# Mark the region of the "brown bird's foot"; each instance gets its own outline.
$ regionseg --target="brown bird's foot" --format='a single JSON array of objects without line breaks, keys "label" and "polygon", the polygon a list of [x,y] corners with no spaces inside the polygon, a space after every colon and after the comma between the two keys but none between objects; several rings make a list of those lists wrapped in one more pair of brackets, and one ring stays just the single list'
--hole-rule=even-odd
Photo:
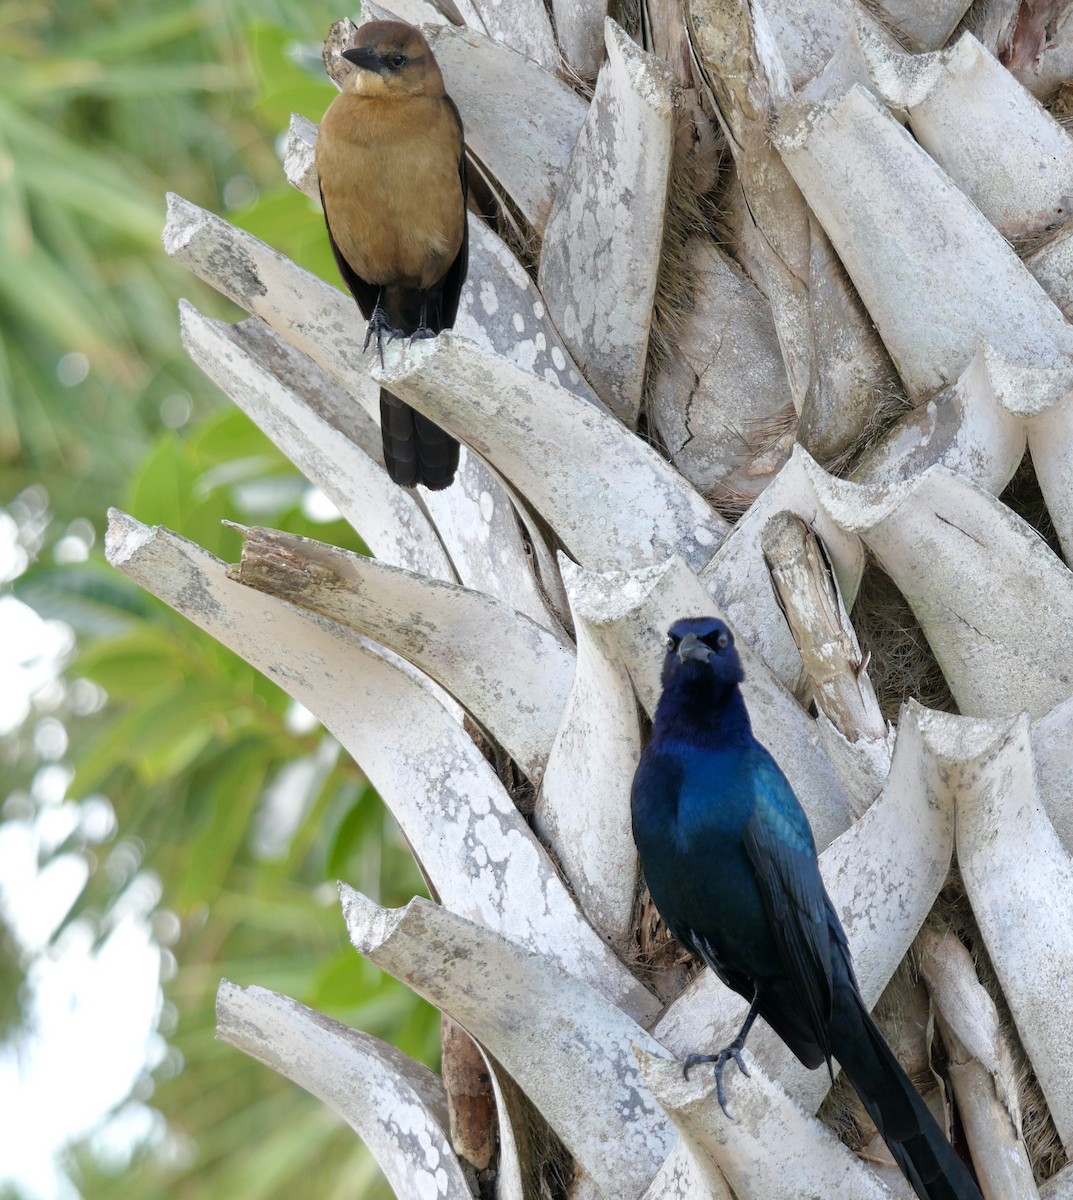
[{"label": "brown bird's foot", "polygon": [[363,353],[367,350],[370,342],[375,334],[377,348],[381,367],[384,367],[383,348],[383,338],[386,333],[389,343],[395,339],[403,336],[402,331],[392,326],[390,321],[384,309],[377,303],[368,322],[363,347]]},{"label": "brown bird's foot", "polygon": [[735,1062],[743,1075],[748,1078],[749,1074],[741,1054],[744,1042],[740,1037],[717,1054],[691,1054],[683,1061],[683,1076],[688,1080],[690,1070],[697,1065],[714,1062],[717,1098],[721,1108],[728,1120],[734,1120],[728,1108],[723,1078],[724,1069],[731,1060]]},{"label": "brown bird's foot", "polygon": [[437,337],[437,332],[425,325],[420,325],[410,336],[411,341],[418,339],[427,339]]}]

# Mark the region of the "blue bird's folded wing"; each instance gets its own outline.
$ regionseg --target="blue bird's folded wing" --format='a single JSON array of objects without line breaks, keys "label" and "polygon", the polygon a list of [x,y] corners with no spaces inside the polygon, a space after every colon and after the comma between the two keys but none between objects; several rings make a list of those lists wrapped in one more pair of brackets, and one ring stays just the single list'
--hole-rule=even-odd
[{"label": "blue bird's folded wing", "polygon": [[818,867],[814,842],[807,819],[782,771],[760,747],[754,765],[755,805],[744,831],[744,847],[755,872],[789,985],[826,1058],[830,1056],[827,1031],[832,1009],[832,949],[826,895]]}]

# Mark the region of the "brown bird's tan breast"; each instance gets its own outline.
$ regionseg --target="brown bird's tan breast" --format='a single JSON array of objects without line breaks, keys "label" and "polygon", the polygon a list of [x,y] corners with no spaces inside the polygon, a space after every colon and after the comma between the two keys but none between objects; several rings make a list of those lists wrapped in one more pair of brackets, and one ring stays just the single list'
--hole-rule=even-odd
[{"label": "brown bird's tan breast", "polygon": [[425,289],[442,279],[459,252],[464,232],[465,207],[459,173],[462,139],[454,114],[446,99],[421,96],[384,99],[343,92],[331,103],[320,126],[315,151],[326,217],[338,249],[359,277],[374,285],[400,284]]}]

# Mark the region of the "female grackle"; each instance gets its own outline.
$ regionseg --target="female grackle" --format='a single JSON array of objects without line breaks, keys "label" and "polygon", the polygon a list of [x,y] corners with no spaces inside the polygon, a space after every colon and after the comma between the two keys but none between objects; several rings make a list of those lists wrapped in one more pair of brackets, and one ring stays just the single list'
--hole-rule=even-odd
[{"label": "female grackle", "polygon": [[[368,322],[365,348],[374,335],[382,357],[382,336],[429,337],[453,325],[468,264],[465,160],[462,123],[456,105],[445,93],[442,76],[428,43],[417,28],[397,21],[372,21],[361,26],[343,56],[355,67],[325,114],[317,136],[316,161],[329,238],[339,271]],[[384,458],[391,479],[403,486],[422,484],[433,490],[449,487],[458,465],[459,443],[429,420],[382,388],[380,395]]]},{"label": "female grackle", "polygon": [[714,1062],[719,1103],[727,1113],[722,1071],[732,1058],[747,1075],[741,1053],[755,1017],[762,1016],[807,1068],[837,1059],[920,1200],[981,1200],[980,1192],[876,1028],[859,993],[844,932],[823,885],[809,822],[790,786],[768,751],[754,738],[740,687],[744,672],[729,629],[717,618],[694,618],[677,621],[670,629],[652,738],[642,754],[632,789],[633,830],[644,873],[655,906],[680,944],[698,953],[726,984],[750,1002],[749,1014],[735,1041],[715,1055],[693,1054],[684,1061],[685,1074],[698,1063]]}]

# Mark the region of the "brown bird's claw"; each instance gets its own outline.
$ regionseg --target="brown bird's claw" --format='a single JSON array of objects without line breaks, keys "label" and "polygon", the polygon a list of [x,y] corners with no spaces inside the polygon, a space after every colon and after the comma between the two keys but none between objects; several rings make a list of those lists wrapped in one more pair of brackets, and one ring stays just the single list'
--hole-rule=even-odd
[{"label": "brown bird's claw", "polygon": [[384,309],[378,304],[375,308],[368,322],[363,347],[363,353],[367,350],[370,342],[375,334],[377,348],[381,367],[384,367],[383,348],[383,338],[386,333],[389,343],[396,338],[403,336],[401,331],[392,326]]},{"label": "brown bird's claw", "polygon": [[411,341],[418,339],[425,339],[437,337],[436,331],[423,324],[410,335]]}]

